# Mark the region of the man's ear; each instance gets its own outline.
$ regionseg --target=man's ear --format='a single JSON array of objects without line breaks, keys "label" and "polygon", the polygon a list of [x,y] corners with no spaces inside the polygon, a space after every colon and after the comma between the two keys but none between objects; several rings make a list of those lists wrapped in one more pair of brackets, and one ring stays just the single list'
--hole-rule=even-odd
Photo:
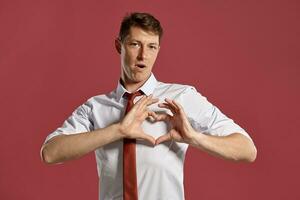
[{"label": "man's ear", "polygon": [[115,41],[115,47],[118,53],[121,54],[121,42],[119,38],[116,38]]}]

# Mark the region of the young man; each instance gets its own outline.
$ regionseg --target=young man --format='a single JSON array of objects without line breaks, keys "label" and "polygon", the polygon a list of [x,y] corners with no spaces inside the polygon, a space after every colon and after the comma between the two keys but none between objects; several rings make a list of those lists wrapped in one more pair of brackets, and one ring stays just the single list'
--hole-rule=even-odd
[{"label": "young man", "polygon": [[160,49],[160,40],[163,32],[159,21],[149,14],[145,13],[132,13],[123,19],[119,35],[115,42],[116,49],[121,58],[121,77],[116,89],[108,94],[95,96],[76,109],[63,125],[47,137],[41,151],[42,160],[46,163],[57,163],[78,158],[92,151],[96,151],[96,156],[99,179],[101,187],[99,196],[100,200],[121,199],[139,199],[144,200],[163,199],[184,200],[183,173],[184,156],[189,145],[221,158],[237,161],[253,162],[256,157],[256,149],[250,137],[243,128],[237,125],[191,86],[176,84],[169,84],[157,81],[152,72],[153,67]]}]

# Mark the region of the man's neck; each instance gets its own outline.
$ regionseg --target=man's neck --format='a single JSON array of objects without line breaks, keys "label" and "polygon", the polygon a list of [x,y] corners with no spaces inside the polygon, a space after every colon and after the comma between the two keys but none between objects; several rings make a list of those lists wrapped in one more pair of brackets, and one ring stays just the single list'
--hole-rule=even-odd
[{"label": "man's neck", "polygon": [[132,92],[130,93],[137,91],[140,87],[144,86],[143,85],[148,79],[141,82],[132,82],[128,80],[123,81],[125,80],[121,78],[121,83],[127,91]]}]

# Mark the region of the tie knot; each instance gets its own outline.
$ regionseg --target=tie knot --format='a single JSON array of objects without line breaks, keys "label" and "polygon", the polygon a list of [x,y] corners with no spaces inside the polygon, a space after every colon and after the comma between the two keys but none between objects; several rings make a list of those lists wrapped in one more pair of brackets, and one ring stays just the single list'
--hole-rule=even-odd
[{"label": "tie knot", "polygon": [[143,92],[140,90],[137,91],[132,93],[130,93],[126,92],[124,96],[129,100],[127,101],[132,101],[136,98],[135,97],[143,95]]}]

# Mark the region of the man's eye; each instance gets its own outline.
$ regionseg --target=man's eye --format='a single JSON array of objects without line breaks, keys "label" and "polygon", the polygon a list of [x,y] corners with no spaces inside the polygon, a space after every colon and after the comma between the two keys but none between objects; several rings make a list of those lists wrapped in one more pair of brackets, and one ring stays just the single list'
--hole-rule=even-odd
[{"label": "man's eye", "polygon": [[156,50],[157,48],[157,46],[152,46],[151,44],[150,49]]},{"label": "man's eye", "polygon": [[139,47],[139,44],[137,43],[130,43],[130,46],[135,47]]}]

